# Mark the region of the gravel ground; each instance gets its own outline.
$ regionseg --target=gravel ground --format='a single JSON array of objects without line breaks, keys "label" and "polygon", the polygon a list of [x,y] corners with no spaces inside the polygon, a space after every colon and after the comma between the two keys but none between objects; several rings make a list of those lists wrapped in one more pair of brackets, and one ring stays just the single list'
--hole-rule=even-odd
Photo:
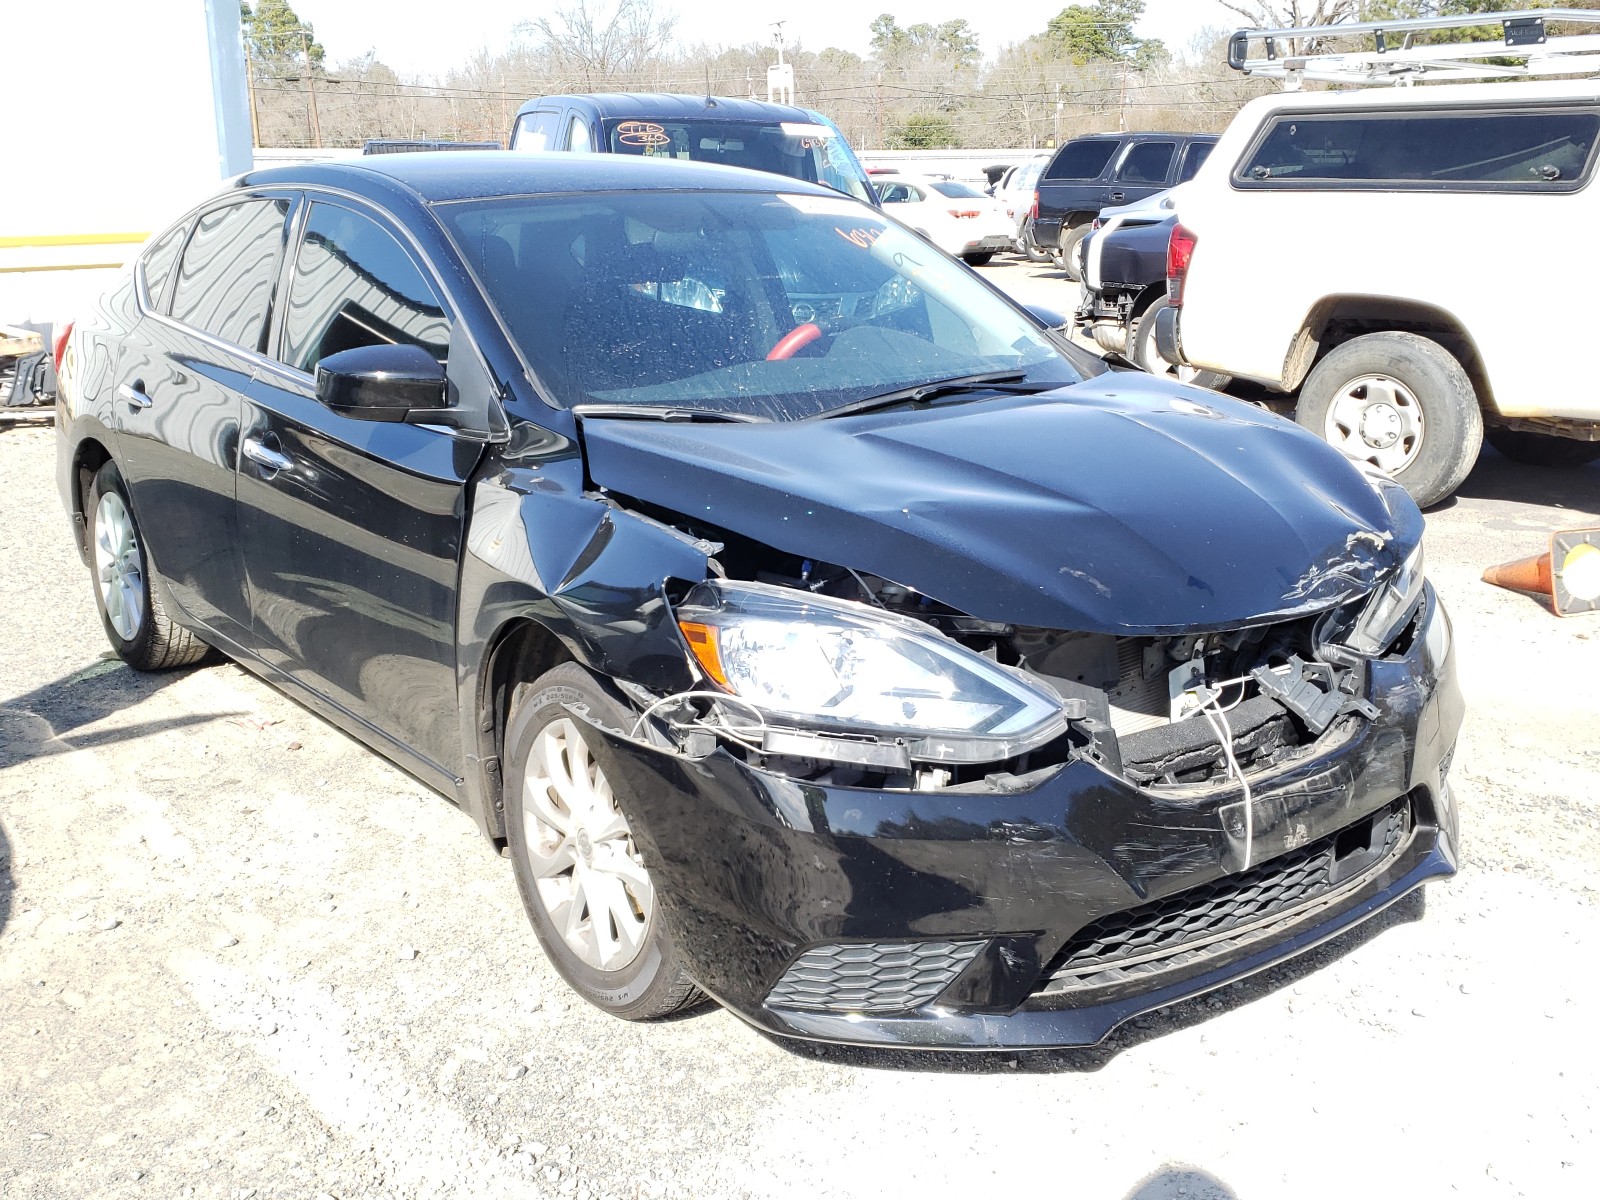
[{"label": "gravel ground", "polygon": [[[1463,871],[1312,956],[1219,994],[1141,1018],[1092,1051],[961,1057],[838,1050],[777,1042],[712,1009],[654,1026],[626,1026],[568,997],[525,925],[508,867],[448,803],[232,664],[152,677],[132,674],[109,655],[55,492],[52,430],[0,427],[0,605],[6,633],[0,659],[0,1197],[715,1197],[1045,1194],[1116,1200],[1385,1196],[1553,1197],[1600,1194],[1600,1056],[1592,1029],[1600,853],[1600,619],[1556,620],[1531,599],[1479,583],[1483,566],[1538,551],[1550,529],[1600,523],[1600,469],[1534,472],[1488,454],[1456,499],[1429,516],[1430,571],[1453,613],[1469,714],[1454,772],[1465,820]],[[1002,261],[991,276],[1035,302],[1071,307],[1059,275]]]}]

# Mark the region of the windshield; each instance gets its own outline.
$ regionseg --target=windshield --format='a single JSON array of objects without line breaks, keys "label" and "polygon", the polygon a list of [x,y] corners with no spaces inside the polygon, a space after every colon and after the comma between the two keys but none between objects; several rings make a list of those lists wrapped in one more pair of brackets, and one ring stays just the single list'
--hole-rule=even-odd
[{"label": "windshield", "polygon": [[962,266],[872,208],[843,198],[755,193],[642,191],[461,201],[436,208],[549,398],[564,407],[592,404],[702,409],[783,421],[811,416],[892,391],[968,375],[1007,371],[1030,383],[1068,384],[1084,378],[1050,337]]},{"label": "windshield", "polygon": [[713,120],[610,119],[603,123],[611,152],[717,163],[783,175],[828,186],[859,199],[868,199],[867,185],[840,137],[825,124]]}]

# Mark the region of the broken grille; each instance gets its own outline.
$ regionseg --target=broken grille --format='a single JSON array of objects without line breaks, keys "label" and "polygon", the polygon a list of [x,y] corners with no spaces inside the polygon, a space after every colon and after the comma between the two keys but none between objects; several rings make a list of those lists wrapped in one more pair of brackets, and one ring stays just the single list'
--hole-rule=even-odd
[{"label": "broken grille", "polygon": [[1251,870],[1182,891],[1158,901],[1108,915],[1085,927],[1063,948],[1035,995],[1053,995],[1113,985],[1157,973],[1202,966],[1273,934],[1307,914],[1308,909],[1343,895],[1400,852],[1412,827],[1409,797],[1349,827]]}]

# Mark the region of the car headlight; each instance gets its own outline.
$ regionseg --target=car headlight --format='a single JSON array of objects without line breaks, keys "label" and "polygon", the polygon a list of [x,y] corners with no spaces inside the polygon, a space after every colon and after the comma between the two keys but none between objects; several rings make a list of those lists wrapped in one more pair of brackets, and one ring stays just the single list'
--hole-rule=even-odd
[{"label": "car headlight", "polygon": [[1413,615],[1422,598],[1425,584],[1425,567],[1423,547],[1420,542],[1400,567],[1377,587],[1368,599],[1346,640],[1350,649],[1361,655],[1372,657],[1385,653],[1397,638]]},{"label": "car headlight", "polygon": [[956,763],[997,761],[1050,741],[1067,727],[1059,698],[1022,675],[972,652],[922,622],[859,604],[763,584],[715,582],[697,585],[676,609],[679,626],[697,664],[712,683],[758,709],[765,719],[834,734],[871,734],[904,743],[913,759]]}]

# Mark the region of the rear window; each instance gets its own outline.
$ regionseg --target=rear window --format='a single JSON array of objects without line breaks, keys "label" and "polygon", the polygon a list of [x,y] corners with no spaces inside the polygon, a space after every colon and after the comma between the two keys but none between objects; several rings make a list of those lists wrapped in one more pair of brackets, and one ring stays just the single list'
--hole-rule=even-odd
[{"label": "rear window", "polygon": [[188,226],[186,222],[170,230],[151,246],[142,260],[142,270],[146,289],[144,299],[147,306],[158,312],[165,311],[162,305],[167,283],[172,274]]},{"label": "rear window", "polygon": [[1575,190],[1587,177],[1600,124],[1600,112],[1568,109],[1487,114],[1479,111],[1383,112],[1355,115],[1282,114],[1273,120],[1235,174],[1235,185],[1246,188],[1375,187],[1402,190]]},{"label": "rear window", "polygon": [[1046,179],[1087,180],[1098,179],[1105,169],[1119,144],[1116,140],[1102,139],[1070,142],[1063,146],[1052,161],[1045,175]]},{"label": "rear window", "polygon": [[511,149],[523,151],[543,151],[549,149],[555,139],[560,113],[553,111],[540,110],[519,115],[511,140]]},{"label": "rear window", "polygon": [[1179,182],[1186,182],[1194,177],[1200,168],[1208,158],[1215,144],[1210,142],[1195,142],[1190,145],[1185,154],[1184,163],[1179,176]]},{"label": "rear window", "polygon": [[289,202],[285,199],[251,199],[203,213],[181,256],[170,313],[175,320],[246,349],[259,351],[277,272]]},{"label": "rear window", "polygon": [[969,186],[960,182],[950,181],[935,181],[932,185],[935,190],[946,197],[957,198],[982,198],[982,194]]},{"label": "rear window", "polygon": [[1117,173],[1117,181],[1125,183],[1148,184],[1165,184],[1176,152],[1176,143],[1169,141],[1136,143],[1127,153]]}]

